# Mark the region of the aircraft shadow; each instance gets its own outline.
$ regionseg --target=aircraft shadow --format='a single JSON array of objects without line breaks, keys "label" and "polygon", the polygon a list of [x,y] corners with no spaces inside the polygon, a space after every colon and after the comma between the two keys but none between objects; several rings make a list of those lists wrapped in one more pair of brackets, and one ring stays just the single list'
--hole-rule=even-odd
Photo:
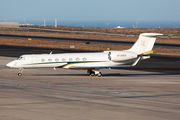
[{"label": "aircraft shadow", "polygon": [[148,76],[146,75],[150,76],[154,76],[158,75],[156,76],[161,75],[171,75],[173,74],[163,73],[157,73],[159,74],[156,73],[152,74],[154,73],[146,74],[128,74],[114,73],[110,73],[108,74],[103,74],[103,76]]},{"label": "aircraft shadow", "polygon": [[87,76],[87,74],[33,74],[33,76]]},{"label": "aircraft shadow", "polygon": [[122,98],[141,98],[148,97],[146,98],[157,97],[155,98],[160,97],[170,97],[174,96],[172,97],[179,96],[180,96],[180,94],[159,94],[161,95],[157,94],[159,95],[149,95],[135,96],[131,96],[119,97]]},{"label": "aircraft shadow", "polygon": [[[146,74],[127,74],[113,73],[109,73],[107,74],[103,74],[104,77],[115,77],[130,76],[151,76],[166,75],[176,75],[174,74],[162,73],[154,74],[156,73],[152,74],[154,73]],[[33,76],[78,76],[76,77],[81,76],[90,76],[87,74],[33,74]]]}]

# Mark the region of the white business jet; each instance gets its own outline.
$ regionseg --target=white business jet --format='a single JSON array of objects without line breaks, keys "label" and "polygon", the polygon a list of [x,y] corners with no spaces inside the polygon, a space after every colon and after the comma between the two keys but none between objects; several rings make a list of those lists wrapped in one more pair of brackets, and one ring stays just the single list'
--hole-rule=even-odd
[{"label": "white business jet", "polygon": [[152,53],[152,49],[154,45],[157,36],[163,36],[163,34],[155,33],[141,33],[137,41],[135,43],[130,49],[121,51],[112,51],[114,50],[100,52],[90,53],[71,53],[55,54],[49,53],[51,54],[39,54],[23,55],[19,57],[15,60],[7,64],[6,66],[13,68],[19,68],[19,72],[18,72],[17,76],[22,76],[22,73],[25,68],[38,68],[43,67],[43,68],[47,67],[51,67],[55,69],[56,71],[56,68],[77,69],[85,69],[90,76],[97,76],[101,78],[102,74],[99,70],[99,69],[106,68],[113,68],[128,67],[135,66],[139,64],[141,60],[145,59],[150,58],[150,53]]}]

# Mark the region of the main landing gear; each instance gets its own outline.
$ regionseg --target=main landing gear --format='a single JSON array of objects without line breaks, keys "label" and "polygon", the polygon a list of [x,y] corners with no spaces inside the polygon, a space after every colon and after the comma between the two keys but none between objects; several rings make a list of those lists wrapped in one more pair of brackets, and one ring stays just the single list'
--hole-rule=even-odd
[{"label": "main landing gear", "polygon": [[18,73],[17,76],[20,77],[22,76],[22,71],[23,73],[24,68],[20,68]]},{"label": "main landing gear", "polygon": [[102,77],[102,73],[100,72],[98,71],[100,70],[96,70],[88,69],[87,72],[90,76]]}]

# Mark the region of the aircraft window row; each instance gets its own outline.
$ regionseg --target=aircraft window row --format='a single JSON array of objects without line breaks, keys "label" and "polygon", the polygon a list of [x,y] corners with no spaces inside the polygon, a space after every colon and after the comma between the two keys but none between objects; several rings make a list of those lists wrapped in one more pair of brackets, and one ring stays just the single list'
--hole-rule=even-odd
[{"label": "aircraft window row", "polygon": [[[67,60],[64,58],[62,58],[62,61],[65,62]],[[50,58],[47,60],[50,62],[52,62],[52,59]],[[57,62],[59,62],[59,59],[57,58],[54,60]],[[77,58],[74,60],[79,61],[80,61],[80,58]],[[45,62],[45,59],[41,59],[41,62]],[[69,61],[73,61],[73,59],[71,58],[69,58]],[[81,60],[85,61],[88,59],[84,58]],[[20,58],[19,57],[19,59],[20,59]],[[21,57],[21,59],[22,59],[22,58]]]},{"label": "aircraft window row", "polygon": [[17,60],[25,60],[25,57],[18,57]]},{"label": "aircraft window row", "polygon": [[85,61],[88,59],[84,58],[81,60]]},{"label": "aircraft window row", "polygon": [[42,62],[45,62],[45,59],[41,59]]},{"label": "aircraft window row", "polygon": [[79,61],[81,59],[77,58],[76,57],[76,61]]},{"label": "aircraft window row", "polygon": [[51,60],[53,59],[48,59],[49,62],[53,61]]},{"label": "aircraft window row", "polygon": [[57,62],[59,62],[59,59],[57,58],[54,60]]},{"label": "aircraft window row", "polygon": [[69,57],[69,61],[72,61],[74,59],[70,58]]},{"label": "aircraft window row", "polygon": [[64,58],[61,60],[64,62],[67,60]]}]

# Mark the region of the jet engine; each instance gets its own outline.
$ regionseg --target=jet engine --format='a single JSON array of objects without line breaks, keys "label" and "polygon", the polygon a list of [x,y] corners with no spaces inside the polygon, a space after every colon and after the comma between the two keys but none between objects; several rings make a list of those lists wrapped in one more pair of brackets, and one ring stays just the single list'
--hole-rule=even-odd
[{"label": "jet engine", "polygon": [[138,56],[136,53],[127,51],[109,51],[108,55],[108,59],[115,62],[122,61],[131,60],[137,58]]}]

